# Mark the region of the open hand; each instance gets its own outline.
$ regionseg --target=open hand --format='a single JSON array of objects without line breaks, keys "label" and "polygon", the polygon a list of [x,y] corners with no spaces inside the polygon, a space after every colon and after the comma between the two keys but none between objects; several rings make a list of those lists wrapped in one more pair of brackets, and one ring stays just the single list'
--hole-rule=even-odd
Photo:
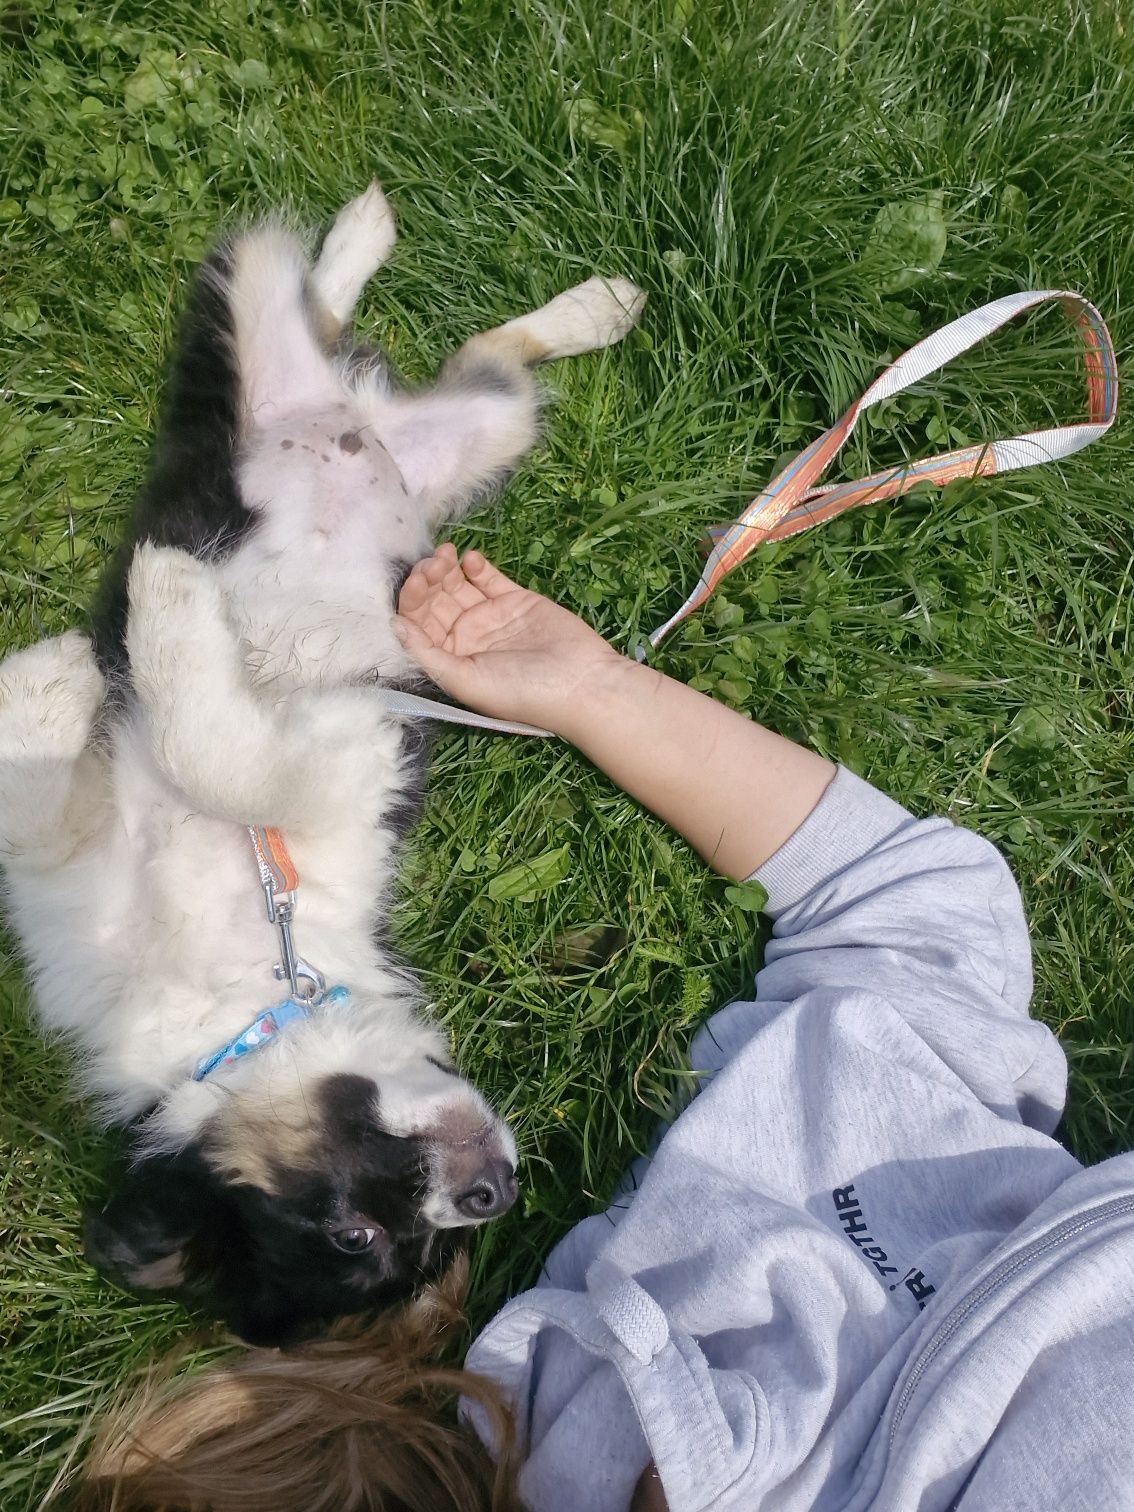
[{"label": "open hand", "polygon": [[450,695],[485,714],[533,723],[567,736],[576,702],[587,695],[587,686],[624,660],[578,617],[539,594],[520,587],[474,550],[459,560],[453,545],[445,544],[414,566],[402,589],[394,629],[403,645],[435,682]]}]

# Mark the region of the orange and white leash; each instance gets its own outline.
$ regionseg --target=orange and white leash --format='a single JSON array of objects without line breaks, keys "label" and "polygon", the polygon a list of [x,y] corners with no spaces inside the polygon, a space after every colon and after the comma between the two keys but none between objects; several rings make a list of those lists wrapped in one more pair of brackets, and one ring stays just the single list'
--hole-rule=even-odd
[{"label": "orange and white leash", "polygon": [[[647,637],[652,648],[707,600],[718,585],[759,545],[788,538],[856,506],[900,496],[921,482],[940,486],[959,478],[989,476],[1062,459],[1103,436],[1116,416],[1118,394],[1117,364],[1110,334],[1098,310],[1077,292],[1046,290],[1008,295],[969,312],[914,345],[887,367],[845,414],[775,477],[732,524],[709,531],[714,543],[699,582],[679,610]],[[1078,325],[1086,348],[1088,421],[962,448],[881,471],[854,482],[818,486],[818,481],[848,440],[860,415],[867,409],[906,390],[991,335],[1010,320],[1039,305],[1057,299]],[[638,648],[638,660],[645,660],[645,648]]]},{"label": "orange and white leash", "polygon": [[491,732],[544,737],[551,737],[553,732],[521,722],[504,720],[479,714],[459,706],[444,703],[419,695],[388,687],[377,686],[371,691],[388,712],[397,716],[459,724],[469,728]]}]

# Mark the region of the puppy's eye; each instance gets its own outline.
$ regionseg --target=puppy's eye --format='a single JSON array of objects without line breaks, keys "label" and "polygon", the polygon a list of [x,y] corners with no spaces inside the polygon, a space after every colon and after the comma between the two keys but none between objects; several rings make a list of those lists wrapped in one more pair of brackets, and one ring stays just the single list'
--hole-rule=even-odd
[{"label": "puppy's eye", "polygon": [[349,1254],[361,1253],[370,1247],[379,1231],[371,1228],[352,1228],[335,1232],[331,1236],[332,1242],[343,1252]]}]

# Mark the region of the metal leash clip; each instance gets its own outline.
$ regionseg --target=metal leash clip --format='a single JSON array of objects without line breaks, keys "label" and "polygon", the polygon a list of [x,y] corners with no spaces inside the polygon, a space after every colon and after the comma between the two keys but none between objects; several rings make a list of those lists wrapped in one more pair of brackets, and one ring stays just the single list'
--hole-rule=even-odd
[{"label": "metal leash clip", "polygon": [[299,878],[280,832],[276,828],[247,826],[256,857],[268,920],[278,930],[282,960],[273,967],[275,979],[289,983],[293,997],[298,1001],[310,1003],[326,990],[324,975],[297,954],[292,932]]},{"label": "metal leash clip", "polygon": [[290,983],[292,995],[298,999],[311,1002],[326,990],[326,977],[296,953],[291,927],[294,916],[294,899],[290,895],[278,902],[272,897],[271,904],[270,921],[275,924],[280,938],[282,961],[274,966],[273,971],[277,980],[286,980]]}]

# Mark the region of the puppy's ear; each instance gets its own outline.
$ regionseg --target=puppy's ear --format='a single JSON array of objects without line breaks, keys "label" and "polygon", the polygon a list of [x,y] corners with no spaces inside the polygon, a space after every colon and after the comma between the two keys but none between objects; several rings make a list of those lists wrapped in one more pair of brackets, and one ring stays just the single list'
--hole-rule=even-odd
[{"label": "puppy's ear", "polygon": [[83,1228],[84,1251],[91,1264],[106,1278],[128,1290],[144,1293],[182,1293],[195,1289],[208,1265],[208,1256],[218,1240],[222,1220],[217,1195],[199,1161],[191,1154],[149,1157],[132,1166],[124,1180],[103,1206],[86,1210]]}]

